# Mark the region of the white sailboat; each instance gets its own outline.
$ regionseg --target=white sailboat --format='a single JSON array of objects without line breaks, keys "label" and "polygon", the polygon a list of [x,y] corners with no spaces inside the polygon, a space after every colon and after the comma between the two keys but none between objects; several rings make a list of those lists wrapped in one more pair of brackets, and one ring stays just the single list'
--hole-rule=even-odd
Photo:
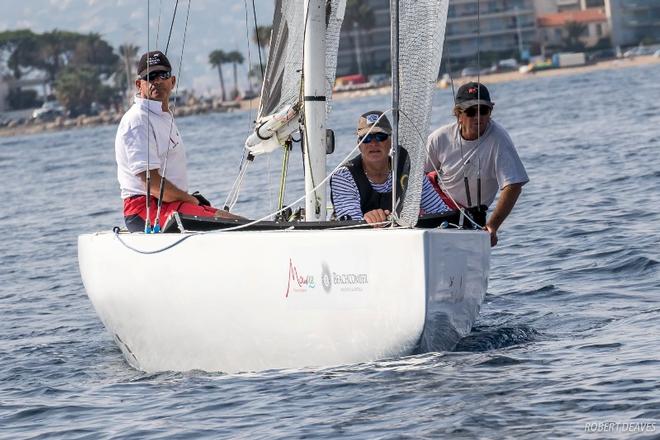
[{"label": "white sailboat", "polygon": [[[98,314],[132,366],[145,372],[200,370],[231,372],[348,364],[411,354],[417,351],[451,349],[471,328],[487,290],[490,252],[489,234],[478,230],[423,228],[417,226],[431,98],[439,68],[448,0],[392,0],[393,46],[394,93],[392,126],[410,155],[409,183],[399,205],[396,228],[332,228],[343,223],[325,221],[326,186],[326,120],[345,0],[306,0],[303,12],[299,2],[276,1],[273,36],[256,132],[245,144],[254,155],[278,148],[299,128],[305,139],[306,222],[292,223],[260,222],[249,228],[237,227],[200,233],[189,230],[226,226],[177,217],[170,223],[182,232],[153,234],[114,232],[84,234],[79,237],[79,265],[85,288]],[[304,75],[304,93],[300,94],[301,68]]]}]

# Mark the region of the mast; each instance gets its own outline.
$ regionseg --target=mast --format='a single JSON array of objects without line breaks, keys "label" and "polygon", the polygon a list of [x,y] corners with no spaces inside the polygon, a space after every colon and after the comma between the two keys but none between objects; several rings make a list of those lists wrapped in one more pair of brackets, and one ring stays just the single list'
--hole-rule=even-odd
[{"label": "mast", "polygon": [[392,159],[391,173],[392,177],[392,207],[393,213],[397,212],[397,186],[398,178],[397,174],[398,164],[398,148],[399,142],[398,138],[399,124],[399,0],[390,0],[391,34],[391,64],[392,110],[392,138],[390,155]]},{"label": "mast", "polygon": [[305,149],[304,160],[306,201],[305,206],[306,221],[323,221],[326,217],[326,196],[325,185],[320,186],[316,191],[311,192],[326,176],[326,88],[325,81],[326,59],[326,15],[325,0],[307,0],[304,7],[305,25],[303,78],[304,82],[304,145]]}]

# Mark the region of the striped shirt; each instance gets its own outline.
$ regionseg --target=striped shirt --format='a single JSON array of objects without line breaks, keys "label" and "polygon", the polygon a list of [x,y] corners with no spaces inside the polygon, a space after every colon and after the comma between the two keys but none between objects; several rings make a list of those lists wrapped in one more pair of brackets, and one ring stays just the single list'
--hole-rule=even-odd
[{"label": "striped shirt", "polygon": [[[359,190],[351,173],[346,167],[341,167],[333,176],[331,180],[331,190],[335,213],[337,219],[347,215],[353,220],[363,220],[363,213],[361,209]],[[435,191],[432,186],[429,180],[425,177],[423,180],[421,203],[421,214],[432,214],[446,212],[450,210]],[[387,179],[384,183],[374,183],[370,181],[372,187],[376,192],[383,193],[392,192],[392,181],[390,172]]]}]

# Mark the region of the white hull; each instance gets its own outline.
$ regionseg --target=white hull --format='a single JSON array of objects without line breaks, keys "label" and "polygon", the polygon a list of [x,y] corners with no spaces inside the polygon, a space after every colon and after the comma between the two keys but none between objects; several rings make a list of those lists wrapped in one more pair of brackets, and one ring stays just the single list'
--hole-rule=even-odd
[{"label": "white hull", "polygon": [[[459,339],[470,331],[486,292],[490,252],[488,233],[478,231],[402,229],[364,230],[237,232],[198,234],[163,252],[146,255],[128,249],[110,232],[79,236],[79,264],[85,288],[97,312],[132,366],[145,372],[200,370],[231,372],[348,364],[410,354],[419,346],[426,351],[451,349]],[[123,241],[140,250],[156,250],[182,239],[187,234],[121,234]]]}]

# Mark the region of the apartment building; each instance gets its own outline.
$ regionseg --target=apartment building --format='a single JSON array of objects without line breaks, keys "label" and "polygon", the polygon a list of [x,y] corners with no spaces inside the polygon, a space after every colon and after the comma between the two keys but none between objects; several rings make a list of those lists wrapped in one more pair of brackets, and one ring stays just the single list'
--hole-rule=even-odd
[{"label": "apartment building", "polygon": [[[525,56],[536,41],[537,31],[533,0],[450,0],[443,59],[451,61],[452,65],[458,67],[476,64],[478,50],[483,56],[498,57]],[[371,12],[371,18],[365,22],[359,23],[348,15],[344,21],[339,48],[337,74],[342,75],[357,73],[368,74],[388,71],[390,66],[390,31],[389,0],[362,0]]]},{"label": "apartment building", "polygon": [[611,25],[612,41],[613,45],[622,47],[640,44],[645,42],[650,43],[660,43],[660,0],[604,0],[606,12]]}]

